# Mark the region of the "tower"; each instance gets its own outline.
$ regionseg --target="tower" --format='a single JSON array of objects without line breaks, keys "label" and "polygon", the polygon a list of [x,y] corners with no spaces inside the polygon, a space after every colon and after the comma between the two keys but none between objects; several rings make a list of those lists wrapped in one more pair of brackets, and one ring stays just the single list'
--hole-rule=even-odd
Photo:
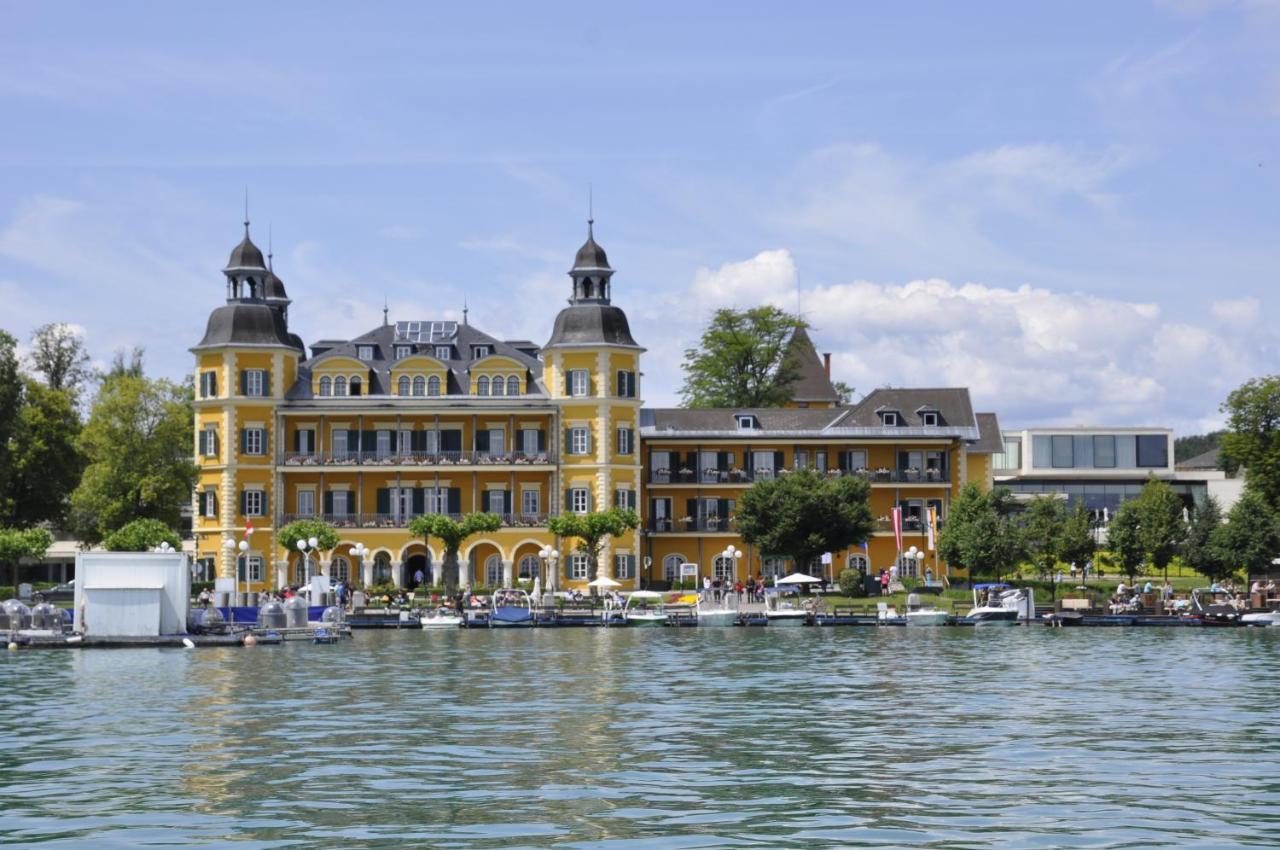
[{"label": "tower", "polygon": [[[592,218],[588,220],[588,238],[578,251],[569,274],[573,286],[569,303],[556,317],[550,339],[543,348],[545,385],[560,411],[560,495],[564,500],[561,510],[586,513],[619,506],[638,510],[640,483],[639,411],[641,406],[638,377],[642,347],[633,339],[625,313],[611,303],[613,270],[603,249],[594,239]],[[638,586],[640,534],[638,529],[624,539],[608,541],[597,566],[599,575],[614,576],[615,559],[623,575],[614,577],[629,586]],[[586,565],[581,556],[564,556],[565,577],[575,582],[586,578]]]},{"label": "tower", "polygon": [[[211,312],[203,339],[190,350],[195,356],[195,414],[197,482],[195,498],[197,558],[215,566],[220,589],[256,590],[274,584],[271,562],[274,546],[275,453],[277,448],[276,405],[293,382],[304,351],[302,341],[287,329],[288,300],[284,287],[250,237],[246,219],[244,239],[232,250],[225,269],[226,303]],[[224,546],[224,539],[244,540],[250,523],[249,550],[243,554]]]}]

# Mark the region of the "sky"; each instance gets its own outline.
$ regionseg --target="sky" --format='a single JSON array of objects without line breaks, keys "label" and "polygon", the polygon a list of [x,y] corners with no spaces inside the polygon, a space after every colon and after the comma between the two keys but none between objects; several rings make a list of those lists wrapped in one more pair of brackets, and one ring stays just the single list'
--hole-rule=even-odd
[{"label": "sky", "polygon": [[1280,7],[1276,2],[852,3],[509,3],[2,3],[0,21],[0,327],[25,341],[44,322],[75,324],[96,361],[141,344],[150,371],[178,379],[189,371],[207,316],[225,297],[222,268],[241,235],[246,187],[252,231],[292,296],[291,325],[306,341],[359,334],[381,323],[384,298],[394,320],[459,319],[465,301],[472,324],[499,338],[544,341],[570,289],[566,271],[585,236],[589,191],[594,197],[595,232],[616,270],[613,294],[645,348],[643,396],[653,406],[678,404],[682,357],[716,308],[773,303],[805,316],[819,350],[833,352],[833,374],[863,394],[881,386],[969,386],[977,409],[998,411],[1003,425],[1164,425],[1189,434],[1217,426],[1226,393],[1248,378],[1277,372],[1280,245]]}]

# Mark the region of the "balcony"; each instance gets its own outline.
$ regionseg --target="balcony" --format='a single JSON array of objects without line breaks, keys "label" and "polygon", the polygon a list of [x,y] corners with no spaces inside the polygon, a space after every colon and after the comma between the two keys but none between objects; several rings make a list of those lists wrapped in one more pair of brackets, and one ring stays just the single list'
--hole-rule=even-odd
[{"label": "balcony", "polygon": [[[906,516],[903,520],[903,534],[923,534],[926,530],[925,521],[918,517]],[[893,532],[892,518],[882,517],[875,520],[873,530],[877,532]],[[937,529],[941,530],[946,522],[940,517],[937,521]]]},{"label": "balcony", "polygon": [[[746,484],[790,474],[792,469],[735,469],[723,470],[712,468],[697,471],[686,468],[676,470],[662,469],[650,470],[649,483],[653,485],[725,485]],[[884,467],[875,470],[863,468],[852,470],[831,469],[823,473],[829,477],[858,476],[872,483],[949,484],[950,478],[946,470],[930,469],[889,469]]]},{"label": "balcony", "polygon": [[[320,520],[338,529],[405,529],[416,515],[408,514],[364,513],[349,513],[347,514],[316,514],[312,515],[292,514],[284,514],[279,521],[281,525],[298,520]],[[509,514],[499,514],[503,527],[520,528],[544,528],[547,524],[547,514]],[[443,514],[456,521],[461,521],[465,515],[460,513]]]},{"label": "balcony", "polygon": [[384,453],[352,451],[348,452],[285,452],[281,464],[287,467],[359,466],[374,467],[413,466],[439,467],[462,466],[502,466],[547,465],[554,462],[553,456],[546,452],[536,453],[515,452],[511,453],[501,453],[466,451],[418,452]]},{"label": "balcony", "polygon": [[692,517],[679,519],[650,517],[647,524],[647,530],[656,533],[718,532],[723,533],[733,533],[737,528],[732,518],[708,517]]}]

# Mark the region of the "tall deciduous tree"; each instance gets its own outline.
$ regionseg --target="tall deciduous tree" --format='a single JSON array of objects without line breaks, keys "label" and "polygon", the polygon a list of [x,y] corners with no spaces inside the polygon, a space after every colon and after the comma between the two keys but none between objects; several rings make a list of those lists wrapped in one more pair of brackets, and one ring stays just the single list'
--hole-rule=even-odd
[{"label": "tall deciduous tree", "polygon": [[9,491],[13,473],[13,462],[12,457],[14,441],[19,427],[20,413],[24,392],[24,382],[19,371],[16,353],[16,339],[0,329],[0,512],[7,515],[12,509],[12,498]]},{"label": "tall deciduous tree", "polygon": [[1083,502],[1077,502],[1075,509],[1067,513],[1059,535],[1058,546],[1058,559],[1063,563],[1083,565],[1092,558],[1097,546],[1089,511]]},{"label": "tall deciduous tree", "polygon": [[1221,454],[1230,462],[1245,467],[1247,480],[1266,500],[1273,509],[1280,507],[1280,376],[1270,376],[1250,380],[1232,392],[1220,409],[1227,414],[1227,432],[1221,436]]},{"label": "tall deciduous tree", "polygon": [[415,517],[410,523],[408,529],[412,535],[423,537],[426,543],[432,536],[442,541],[444,549],[443,568],[445,585],[450,594],[459,584],[459,550],[464,541],[475,534],[495,532],[501,527],[501,517],[492,513],[474,513],[465,515],[460,522],[442,514],[428,514]]},{"label": "tall deciduous tree", "polygon": [[774,306],[764,306],[745,310],[719,309],[702,335],[698,347],[686,350],[683,366],[685,377],[680,396],[688,407],[731,407],[742,408],[783,406],[791,397],[791,390],[798,376],[796,364],[785,357],[788,340],[796,328],[807,326],[802,320]]},{"label": "tall deciduous tree", "polygon": [[1166,570],[1173,557],[1180,552],[1186,537],[1186,523],[1183,516],[1184,504],[1169,484],[1152,477],[1147,481],[1135,502],[1139,519],[1140,533],[1143,549],[1157,569]]},{"label": "tall deciduous tree", "polygon": [[1213,581],[1228,577],[1234,569],[1222,552],[1221,541],[1222,511],[1216,498],[1209,496],[1193,512],[1187,535],[1183,558],[1185,563],[1198,573]]},{"label": "tall deciduous tree", "polygon": [[45,385],[54,390],[65,390],[77,399],[91,376],[90,361],[78,328],[65,323],[51,323],[42,326],[33,333],[29,357],[32,369],[44,379]]},{"label": "tall deciduous tree", "polygon": [[790,555],[796,570],[803,571],[813,559],[824,553],[832,553],[863,543],[874,529],[869,503],[870,486],[864,479],[852,476],[832,478],[807,469],[774,478],[758,481],[739,498],[736,509],[737,528],[746,542],[758,547],[766,555]]},{"label": "tall deciduous tree", "polygon": [[549,529],[559,537],[577,539],[575,550],[588,557],[588,581],[594,581],[598,574],[598,560],[606,538],[620,536],[638,527],[640,522],[639,516],[633,510],[621,508],[612,508],[604,511],[582,514],[567,513],[549,520]]},{"label": "tall deciduous tree", "polygon": [[104,379],[78,443],[89,464],[71,500],[72,523],[81,540],[93,543],[135,518],[154,518],[173,528],[178,528],[182,506],[189,503],[196,475],[193,457],[192,407],[188,393],[172,382],[122,374]]},{"label": "tall deciduous tree", "polygon": [[1051,578],[1059,560],[1060,538],[1066,514],[1065,505],[1053,495],[1035,497],[1028,505],[1024,518],[1023,531],[1029,557],[1041,577],[1047,580]]},{"label": "tall deciduous tree", "polygon": [[1244,493],[1228,513],[1226,521],[1214,534],[1214,542],[1228,568],[1228,575],[1233,574],[1240,568],[1244,568],[1250,576],[1267,571],[1273,559],[1280,555],[1280,523],[1275,512],[1263,493],[1251,486],[1247,486]]},{"label": "tall deciduous tree", "polygon": [[15,588],[19,580],[18,571],[20,561],[24,559],[37,559],[43,557],[52,543],[52,535],[43,528],[23,529],[0,528],[0,566],[10,566],[12,582]]},{"label": "tall deciduous tree", "polygon": [[78,485],[84,466],[77,442],[82,427],[74,398],[69,391],[53,389],[28,378],[10,451],[10,476],[0,490],[0,524],[24,528],[48,521],[61,526],[66,518],[70,495]]},{"label": "tall deciduous tree", "polygon": [[1012,571],[1026,555],[1026,544],[1022,530],[1012,517],[1013,507],[1009,492],[1002,487],[985,494],[975,483],[965,485],[951,507],[946,523],[938,535],[938,554],[953,568],[966,570],[972,578],[987,576],[999,578]]},{"label": "tall deciduous tree", "polygon": [[1142,533],[1140,509],[1133,499],[1122,503],[1115,513],[1108,527],[1107,536],[1108,549],[1113,553],[1121,568],[1132,582],[1147,553]]}]

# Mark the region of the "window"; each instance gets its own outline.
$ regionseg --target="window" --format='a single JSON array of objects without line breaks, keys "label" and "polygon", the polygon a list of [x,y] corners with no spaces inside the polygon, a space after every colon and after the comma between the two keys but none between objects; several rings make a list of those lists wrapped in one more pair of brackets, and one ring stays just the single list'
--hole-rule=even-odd
[{"label": "window", "polygon": [[336,581],[350,581],[350,565],[346,558],[338,556],[332,559],[330,566],[330,577]]},{"label": "window", "polygon": [[413,452],[413,431],[410,429],[402,429],[397,432],[397,445],[396,452],[398,456],[405,458],[412,456]]},{"label": "window", "polygon": [[733,559],[721,556],[717,556],[714,562],[714,577],[718,579],[731,581],[735,579],[735,567]]},{"label": "window", "polygon": [[500,587],[503,583],[503,564],[499,556],[495,554],[489,556],[485,562],[485,573],[486,585],[490,587]]},{"label": "window", "polygon": [[530,517],[537,516],[540,512],[540,492],[535,489],[527,489],[522,491],[521,496],[521,511],[523,516]]},{"label": "window", "polygon": [[624,398],[634,398],[636,395],[635,378],[635,372],[624,370],[617,371],[617,396]]},{"label": "window", "polygon": [[738,430],[755,430],[757,426],[756,416],[743,414],[736,417]]},{"label": "window", "polygon": [[412,390],[410,390],[410,379],[407,377],[400,378],[401,395],[409,395],[411,391],[413,396],[420,396],[424,395],[425,385],[424,377],[418,376],[412,379]]},{"label": "window", "polygon": [[679,580],[680,576],[680,567],[685,561],[682,555],[674,554],[665,557],[663,561],[663,573],[665,581],[672,582]]},{"label": "window", "polygon": [[585,397],[589,395],[590,391],[590,376],[587,370],[576,369],[569,372],[569,394],[574,397]]},{"label": "window", "polygon": [[569,429],[569,453],[573,455],[587,455],[590,451],[590,440],[589,429],[585,427],[574,427]]},{"label": "window", "polygon": [[491,395],[496,396],[501,396],[505,395],[505,380],[500,376],[492,378],[491,391]]},{"label": "window", "polygon": [[344,459],[348,457],[349,453],[349,432],[345,429],[334,428],[332,432],[332,436],[331,443],[333,456],[338,459]]},{"label": "window", "polygon": [[472,359],[477,360],[489,356],[492,352],[491,346],[487,345],[472,345]]},{"label": "window", "polygon": [[571,579],[586,579],[589,575],[589,567],[590,559],[586,554],[576,553],[570,556],[568,563],[568,577]]},{"label": "window", "polygon": [[794,453],[794,466],[797,471],[808,468],[808,450],[802,449],[796,449]]},{"label": "window", "polygon": [[844,471],[849,472],[853,472],[867,469],[868,460],[866,450],[848,450],[844,455]]},{"label": "window", "polygon": [[451,357],[451,346],[445,345],[435,346],[435,358],[442,360],[449,360]]},{"label": "window", "polygon": [[200,450],[202,455],[206,457],[217,457],[218,453],[218,447],[217,430],[216,426],[206,426],[201,433],[200,440]]},{"label": "window", "polygon": [[247,517],[264,516],[265,494],[263,490],[247,490],[243,492],[244,502],[244,506],[243,515]]},{"label": "window", "polygon": [[303,455],[312,455],[315,451],[315,431],[312,429],[299,429],[295,434],[295,448],[298,454]]},{"label": "window", "polygon": [[246,428],[243,432],[243,444],[242,448],[245,455],[250,455],[259,456],[264,454],[264,429],[260,428]]},{"label": "window", "polygon": [[502,490],[489,490],[486,495],[486,510],[491,513],[502,515],[506,513],[506,492]]},{"label": "window", "polygon": [[617,429],[617,444],[616,453],[622,455],[629,455],[634,453],[634,432],[630,427],[622,426]]},{"label": "window", "polygon": [[392,435],[392,431],[388,430],[378,430],[376,433],[376,440],[375,449],[376,457],[380,459],[385,459],[391,457]]},{"label": "window", "polygon": [[440,449],[440,432],[436,430],[428,430],[424,432],[424,452],[434,455],[439,453]]},{"label": "window", "polygon": [[521,394],[520,389],[520,382],[518,377],[514,376],[510,376],[507,380],[506,394],[509,396],[517,396]]},{"label": "window", "polygon": [[205,398],[217,397],[217,375],[216,371],[206,371],[201,373],[201,396]]},{"label": "window", "polygon": [[401,396],[408,396],[410,392],[410,388],[411,384],[410,379],[406,376],[401,376],[397,382],[397,393]]},{"label": "window", "polygon": [[518,578],[521,580],[532,580],[540,576],[540,566],[537,555],[525,555],[519,560],[518,567]]},{"label": "window", "polygon": [[636,560],[634,555],[630,554],[615,554],[614,559],[614,579],[634,579],[635,575],[635,566]]},{"label": "window", "polygon": [[357,355],[359,360],[370,361],[374,359],[374,347],[370,345],[359,345]]},{"label": "window", "polygon": [[827,454],[827,450],[819,450],[815,452],[815,470],[824,473],[828,471]]},{"label": "window", "polygon": [[347,396],[347,385],[345,377],[340,376],[334,379],[334,389],[333,394],[336,396]]},{"label": "window", "polygon": [[407,345],[398,345],[395,349],[395,358],[398,360],[408,357],[412,352],[412,347]]},{"label": "window", "polygon": [[1073,440],[1071,435],[1052,435],[1051,440],[1051,448],[1052,468],[1072,468],[1074,464]]},{"label": "window", "polygon": [[319,394],[324,397],[331,396],[333,391],[332,388],[332,382],[330,378],[326,376],[321,378],[319,382]]},{"label": "window", "polygon": [[448,513],[448,489],[443,487],[437,488],[429,487],[424,489],[424,509],[426,513],[435,514],[444,514]]},{"label": "window", "polygon": [[763,559],[762,572],[763,576],[778,578],[786,575],[786,559],[777,557],[767,557]]},{"label": "window", "polygon": [[774,462],[775,456],[772,451],[757,451],[752,453],[753,466],[756,477],[763,478],[771,478],[774,476],[775,466]]},{"label": "window", "polygon": [[1168,463],[1167,440],[1164,435],[1138,435],[1136,439],[1137,445],[1137,466],[1147,468],[1167,467]]},{"label": "window", "polygon": [[438,397],[441,393],[441,383],[440,378],[436,376],[432,376],[428,382],[428,396],[433,397]]},{"label": "window", "polygon": [[478,378],[476,385],[476,394],[480,396],[485,396],[489,395],[489,381],[488,377],[482,376]]},{"label": "window", "polygon": [[1004,439],[1003,444],[1003,450],[993,456],[993,468],[999,470],[1017,470],[1021,468],[1021,441],[1017,439]]},{"label": "window", "polygon": [[590,491],[586,488],[572,488],[569,492],[569,507],[572,512],[578,514],[587,514],[590,510]]},{"label": "window", "polygon": [[264,370],[258,369],[246,369],[243,373],[243,394],[247,396],[256,397],[261,397],[266,395],[266,374]]},{"label": "window", "polygon": [[372,580],[374,584],[383,584],[392,581],[392,574],[390,556],[388,552],[379,552],[374,556],[372,574]]},{"label": "window", "polygon": [[361,395],[362,385],[361,379],[358,377],[351,377],[349,384],[349,394],[352,396],[357,396]]},{"label": "window", "polygon": [[315,490],[299,490],[297,494],[297,513],[302,516],[314,516],[316,511],[315,508]]},{"label": "window", "polygon": [[887,427],[895,427],[899,425],[898,413],[893,411],[886,411],[881,414],[882,424]]},{"label": "window", "polygon": [[211,489],[201,492],[201,515],[206,518],[217,518],[217,498],[215,490]]},{"label": "window", "polygon": [[1094,435],[1092,439],[1093,445],[1094,468],[1114,468],[1116,464],[1116,440],[1114,435]]},{"label": "window", "polygon": [[922,424],[927,427],[935,427],[939,424],[938,413],[936,412],[928,411],[921,414]]},{"label": "window", "polygon": [[536,457],[539,453],[540,433],[538,429],[528,428],[523,428],[520,432],[519,452],[527,457]]},{"label": "window", "polygon": [[351,500],[349,491],[343,490],[334,491],[330,494],[334,517],[346,517],[350,515]]},{"label": "window", "polygon": [[389,493],[391,516],[397,520],[407,520],[413,516],[413,489],[406,487],[391,487]]},{"label": "window", "polygon": [[263,579],[263,560],[261,556],[257,555],[246,555],[240,559],[239,577],[241,582],[261,582]]},{"label": "window", "polygon": [[622,509],[636,510],[636,498],[635,491],[629,488],[617,488],[614,493],[614,498],[615,506]]}]

